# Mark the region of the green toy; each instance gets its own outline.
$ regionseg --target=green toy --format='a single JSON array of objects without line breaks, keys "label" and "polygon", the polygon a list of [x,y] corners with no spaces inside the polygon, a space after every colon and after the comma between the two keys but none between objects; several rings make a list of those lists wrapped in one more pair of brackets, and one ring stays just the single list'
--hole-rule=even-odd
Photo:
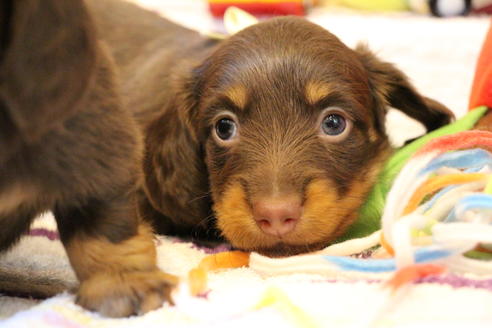
[{"label": "green toy", "polygon": [[363,237],[372,233],[380,228],[380,221],[384,206],[387,194],[391,188],[392,182],[410,157],[419,149],[432,139],[438,137],[444,136],[463,131],[470,130],[476,123],[487,111],[487,107],[479,107],[467,113],[463,118],[421,137],[411,143],[400,148],[390,157],[385,166],[379,174],[378,181],[373,187],[365,203],[360,210],[358,219],[345,233],[337,242],[344,241],[350,239]]}]

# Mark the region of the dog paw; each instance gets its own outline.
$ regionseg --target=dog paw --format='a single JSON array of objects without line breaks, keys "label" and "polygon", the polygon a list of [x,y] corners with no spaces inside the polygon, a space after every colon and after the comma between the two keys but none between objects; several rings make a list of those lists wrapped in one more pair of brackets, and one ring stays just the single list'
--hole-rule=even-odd
[{"label": "dog paw", "polygon": [[170,295],[173,288],[177,283],[177,278],[173,276],[154,269],[153,271],[139,271],[104,273],[94,274],[88,279],[81,282],[77,294],[76,303],[90,310],[96,311],[107,317],[124,317],[132,315],[139,315],[160,307],[165,302],[173,303]]}]

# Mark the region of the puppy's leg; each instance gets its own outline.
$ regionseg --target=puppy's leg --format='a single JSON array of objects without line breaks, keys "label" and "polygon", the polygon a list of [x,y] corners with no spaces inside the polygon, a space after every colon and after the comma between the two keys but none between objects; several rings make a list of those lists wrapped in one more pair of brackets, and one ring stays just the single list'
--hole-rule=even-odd
[{"label": "puppy's leg", "polygon": [[156,252],[150,227],[138,220],[131,202],[128,196],[120,196],[115,198],[102,200],[92,200],[80,207],[72,208],[56,208],[55,214],[59,227],[60,234],[73,268],[80,282],[77,298],[77,303],[89,309],[98,311],[106,316],[119,317],[143,313],[161,306],[164,301],[170,301],[170,291],[176,280],[171,276],[159,271],[156,265]]},{"label": "puppy's leg", "polygon": [[11,214],[6,215],[0,213],[0,252],[5,250],[15,243],[19,239],[21,235],[29,229],[30,225],[34,218],[36,214],[34,211],[24,209]]}]

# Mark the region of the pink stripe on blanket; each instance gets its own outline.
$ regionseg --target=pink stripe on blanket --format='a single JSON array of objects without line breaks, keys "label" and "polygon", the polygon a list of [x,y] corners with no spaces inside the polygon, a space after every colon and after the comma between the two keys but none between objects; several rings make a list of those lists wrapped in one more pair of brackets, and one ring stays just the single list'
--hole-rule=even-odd
[{"label": "pink stripe on blanket", "polygon": [[455,288],[467,288],[484,289],[492,292],[492,279],[471,279],[463,277],[457,275],[449,274],[450,275],[436,276],[430,276],[420,279],[416,281],[417,284],[430,283],[436,284],[449,285]]},{"label": "pink stripe on blanket", "polygon": [[59,240],[59,235],[57,231],[55,231],[43,228],[33,228],[32,230],[31,228],[27,234],[27,235],[32,236],[46,237],[50,240],[54,241],[55,240]]},{"label": "pink stripe on blanket", "polygon": [[[492,279],[473,279],[467,278],[452,274],[448,274],[448,275],[430,276],[418,279],[413,283],[417,285],[426,284],[433,284],[446,285],[450,286],[454,288],[466,288],[483,289],[492,292]],[[360,278],[352,280],[344,279],[334,279],[329,278],[325,279],[315,279],[310,281],[313,283],[332,283],[334,284],[342,282],[345,283],[353,283],[364,282],[370,284],[378,284],[383,283],[387,280],[381,279],[370,279]]]}]

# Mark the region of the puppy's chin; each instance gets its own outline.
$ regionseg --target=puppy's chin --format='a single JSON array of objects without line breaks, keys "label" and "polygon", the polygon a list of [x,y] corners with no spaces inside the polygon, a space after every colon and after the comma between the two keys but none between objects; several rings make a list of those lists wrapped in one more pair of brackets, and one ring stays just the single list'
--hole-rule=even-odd
[{"label": "puppy's chin", "polygon": [[245,251],[256,252],[265,256],[279,258],[308,253],[320,250],[327,246],[330,243],[327,241],[314,243],[298,245],[292,245],[287,243],[281,242],[278,243],[273,246],[254,249],[249,249]]}]

